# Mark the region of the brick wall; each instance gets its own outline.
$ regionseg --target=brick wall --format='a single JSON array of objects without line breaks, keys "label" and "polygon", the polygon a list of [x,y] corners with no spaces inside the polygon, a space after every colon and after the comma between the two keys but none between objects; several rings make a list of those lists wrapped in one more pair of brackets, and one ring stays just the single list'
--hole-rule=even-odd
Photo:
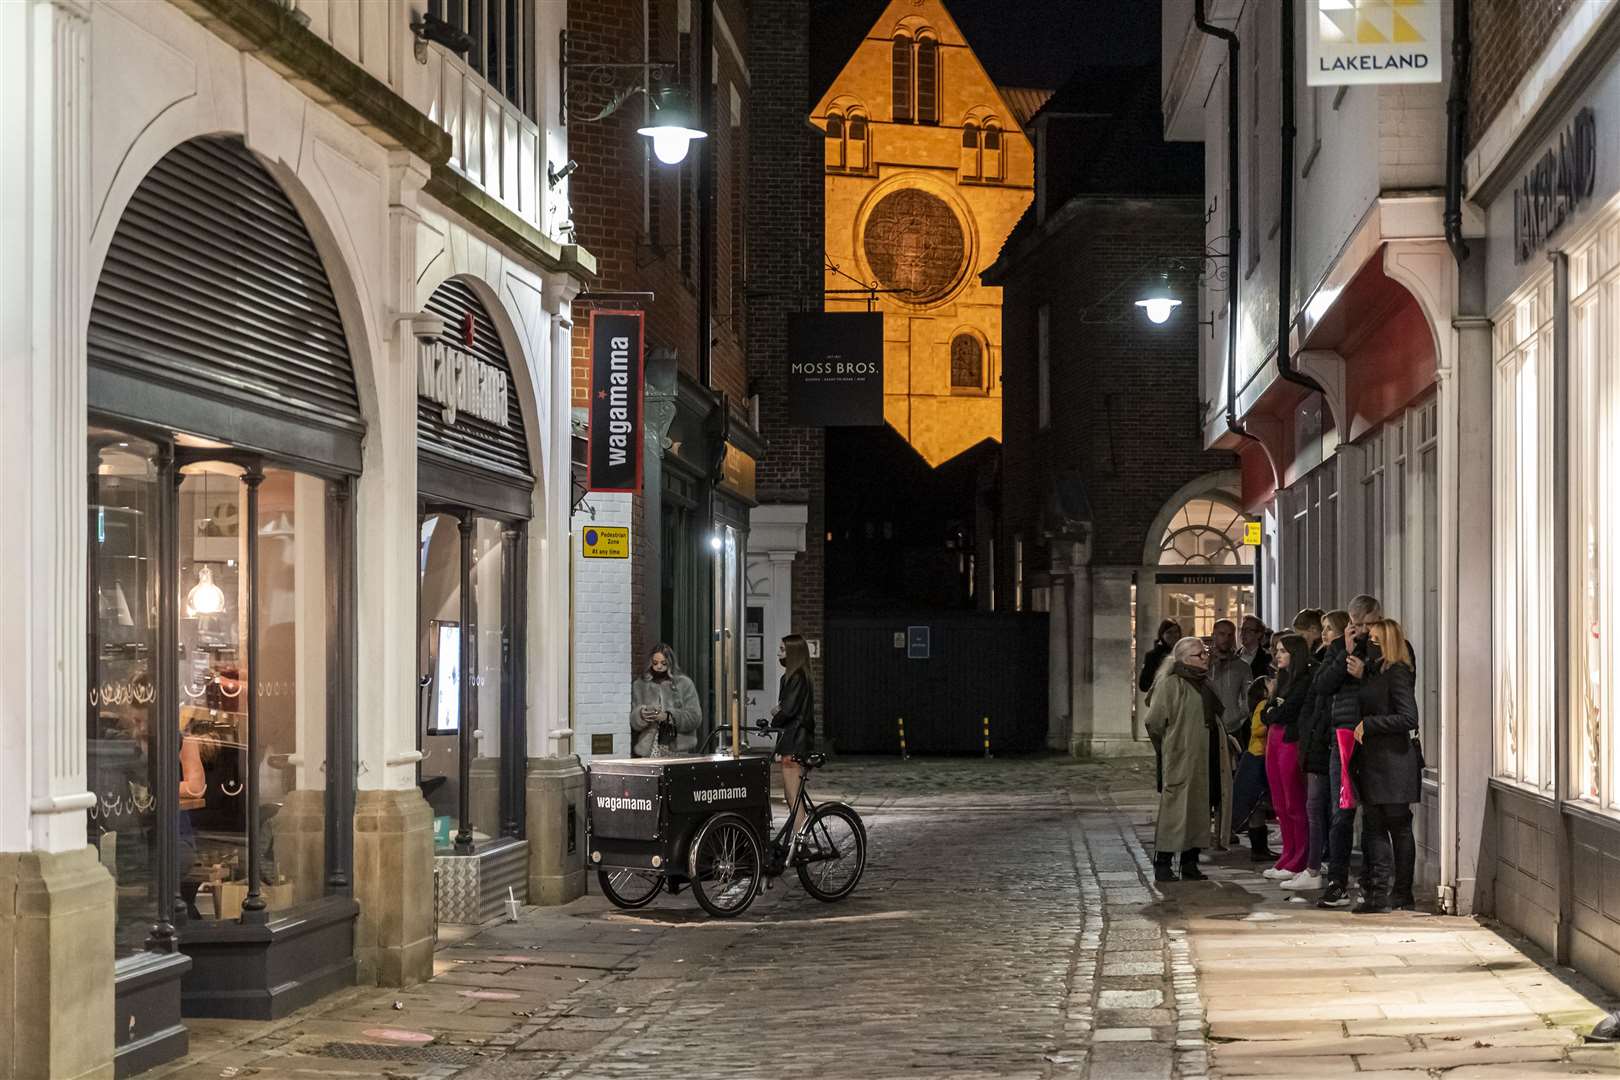
[{"label": "brick wall", "polygon": [[[580,166],[570,179],[570,203],[577,241],[597,256],[599,272],[592,291],[653,291],[657,298],[646,306],[647,348],[666,346],[677,351],[682,371],[695,379],[698,374],[698,162],[703,151],[716,154],[716,176],[712,370],[714,387],[741,404],[747,393],[743,305],[733,268],[734,245],[739,237],[733,217],[748,203],[748,192],[736,187],[748,177],[746,127],[733,124],[733,115],[745,116],[750,95],[749,80],[716,22],[715,43],[718,59],[713,129],[680,166],[667,166],[652,158],[648,141],[635,132],[642,124],[644,98],[638,94],[607,119],[585,122],[612,97],[581,64],[639,62],[643,45],[643,0],[592,0],[569,4],[570,95],[569,154]],[[650,0],[649,19],[652,58],[678,62],[673,78],[688,87],[694,111],[701,105],[695,4],[686,33],[679,24],[678,0]],[[745,57],[749,48],[747,13],[741,0],[719,0],[720,14]],[[589,336],[581,333],[574,338],[573,397],[575,405],[587,404]],[[612,85],[623,87],[636,74],[619,70]]]},{"label": "brick wall", "polygon": [[1530,69],[1554,36],[1562,19],[1579,0],[1473,0],[1471,8],[1472,51],[1469,114],[1469,146],[1473,146],[1510,99],[1520,80]]},{"label": "brick wall", "polygon": [[[615,754],[630,753],[629,713],[631,676],[637,667],[631,651],[631,560],[585,559],[576,540],[573,549],[574,570],[573,697],[574,748],[586,762],[591,758],[591,734],[612,734]],[[572,535],[578,538],[587,527],[630,524],[631,497],[623,494],[596,494],[589,499],[596,515],[577,513],[572,518]]]},{"label": "brick wall", "polygon": [[[753,0],[750,61],[754,80],[748,114],[749,142],[748,303],[747,330],[753,386],[760,396],[761,430],[769,446],[758,470],[760,502],[808,504],[807,549],[793,564],[793,629],[810,639],[824,636],[825,439],[822,430],[792,427],[787,422],[786,363],[787,318],[792,312],[820,310],[822,278],[822,141],[807,119],[811,106],[809,82],[810,5],[801,0]],[[819,660],[815,664],[819,702],[824,700]]]},{"label": "brick wall", "polygon": [[[1083,480],[1095,523],[1092,561],[1094,565],[1140,565],[1153,518],[1181,485],[1207,472],[1235,467],[1234,455],[1203,450],[1198,393],[1198,319],[1194,306],[1181,306],[1165,326],[1152,326],[1133,305],[1135,282],[1146,283],[1157,260],[1199,250],[1203,237],[1202,205],[1199,198],[1089,199],[1078,214],[1065,207],[1058,227],[1037,250],[1017,261],[1004,289],[1004,387],[1003,502],[998,593],[1011,596],[1013,537],[1023,536],[1026,579],[1047,569],[1046,548],[1035,538],[1054,472],[1073,469]],[[1051,427],[1043,432],[1037,422],[1037,312],[1042,303],[1050,308]],[[1185,273],[1171,283],[1182,297],[1196,295],[1196,282]]]}]

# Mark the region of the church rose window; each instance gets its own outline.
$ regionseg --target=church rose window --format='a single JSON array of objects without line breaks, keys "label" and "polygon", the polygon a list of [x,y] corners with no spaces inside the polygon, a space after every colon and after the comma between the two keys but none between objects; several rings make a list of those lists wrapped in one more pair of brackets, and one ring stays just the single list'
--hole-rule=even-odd
[{"label": "church rose window", "polygon": [[966,241],[960,221],[941,198],[923,191],[909,188],[885,194],[872,211],[864,228],[863,247],[868,264],[884,288],[899,290],[898,300],[915,304],[931,302],[945,296],[960,279],[966,262]]}]

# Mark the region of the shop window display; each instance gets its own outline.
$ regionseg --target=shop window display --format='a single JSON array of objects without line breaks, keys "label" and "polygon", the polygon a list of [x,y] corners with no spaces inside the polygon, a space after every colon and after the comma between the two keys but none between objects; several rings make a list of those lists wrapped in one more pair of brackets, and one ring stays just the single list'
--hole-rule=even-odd
[{"label": "shop window display", "polygon": [[502,789],[503,761],[513,752],[505,708],[507,688],[504,679],[510,655],[508,617],[507,526],[496,519],[438,511],[423,518],[420,535],[419,622],[421,764],[420,785],[435,815],[435,848],[468,852],[489,841],[519,832],[511,793]]},{"label": "shop window display", "polygon": [[[335,604],[329,572],[330,483],[229,451],[170,445],[91,425],[89,584],[91,597],[89,767],[98,802],[90,811],[90,838],[118,884],[117,946],[120,957],[161,944],[177,922],[235,920],[244,913],[276,912],[325,895],[330,877],[326,847],[328,682]],[[177,788],[171,810],[160,795],[165,773]],[[173,560],[164,566],[164,530],[172,530]],[[173,868],[159,864],[165,846],[172,852]],[[159,661],[169,647],[174,666]]]}]

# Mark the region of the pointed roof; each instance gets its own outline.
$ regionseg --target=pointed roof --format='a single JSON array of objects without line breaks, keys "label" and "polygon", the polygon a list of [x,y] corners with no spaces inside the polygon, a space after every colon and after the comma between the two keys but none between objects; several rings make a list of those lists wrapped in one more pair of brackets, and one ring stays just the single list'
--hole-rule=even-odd
[{"label": "pointed roof", "polygon": [[[1008,89],[998,84],[981,63],[969,39],[950,14],[942,0],[889,0],[876,16],[867,18],[862,33],[852,39],[842,61],[830,80],[823,87],[810,114],[820,115],[825,113],[862,43],[871,37],[888,37],[888,28],[909,17],[921,17],[934,26],[942,38],[956,38],[964,43],[969,59],[998,100],[985,103],[999,108],[1001,115],[1018,117],[1020,128],[1041,104],[1033,100],[1036,95],[1052,96],[1050,91],[1021,90],[1020,102],[1025,108],[1016,108],[1008,95]],[[871,10],[865,3],[851,6],[852,11],[866,12]],[[841,29],[847,35],[849,23]]]}]

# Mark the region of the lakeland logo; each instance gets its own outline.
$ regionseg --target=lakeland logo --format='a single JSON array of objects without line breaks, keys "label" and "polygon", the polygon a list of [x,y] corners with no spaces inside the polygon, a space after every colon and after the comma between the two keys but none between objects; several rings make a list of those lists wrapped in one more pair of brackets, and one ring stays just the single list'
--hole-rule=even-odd
[{"label": "lakeland logo", "polygon": [[692,795],[694,802],[707,803],[719,800],[740,799],[747,797],[747,789],[742,787],[730,787],[694,791]]},{"label": "lakeland logo", "polygon": [[1417,83],[1441,81],[1440,26],[1440,0],[1312,0],[1307,17],[1308,85],[1332,85],[1358,83]]},{"label": "lakeland logo", "polygon": [[597,807],[609,811],[627,810],[636,811],[651,811],[653,807],[652,800],[647,798],[610,796],[599,795],[595,797]]}]

